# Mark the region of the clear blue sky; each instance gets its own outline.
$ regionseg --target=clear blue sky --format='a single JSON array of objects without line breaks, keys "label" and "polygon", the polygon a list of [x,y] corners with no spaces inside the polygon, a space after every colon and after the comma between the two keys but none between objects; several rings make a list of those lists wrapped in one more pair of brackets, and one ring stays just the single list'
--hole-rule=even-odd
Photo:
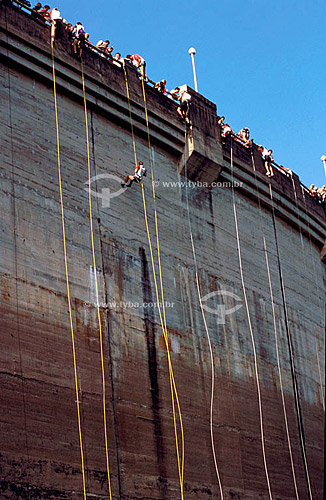
[{"label": "clear blue sky", "polygon": [[57,6],[64,18],[73,23],[81,20],[89,34],[92,42],[108,38],[115,49],[125,55],[129,53],[140,53],[146,60],[149,77],[154,80],[165,78],[169,89],[185,82],[193,87],[192,67],[188,49],[193,45],[197,50],[196,59],[199,89],[200,93],[217,104],[219,113],[225,115],[227,120],[236,132],[244,126],[248,126],[255,141],[273,149],[275,161],[295,171],[306,185],[313,183],[319,186],[326,183],[320,155],[326,154],[326,133],[325,129],[326,107],[326,0],[231,0],[181,0],[177,1],[121,0],[117,2],[105,0],[90,1],[82,0],[57,0],[50,6]]}]

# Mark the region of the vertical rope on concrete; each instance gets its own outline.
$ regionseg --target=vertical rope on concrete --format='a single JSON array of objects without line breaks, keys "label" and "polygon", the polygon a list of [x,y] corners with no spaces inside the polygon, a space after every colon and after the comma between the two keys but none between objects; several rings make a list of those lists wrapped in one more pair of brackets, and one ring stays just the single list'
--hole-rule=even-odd
[{"label": "vertical rope on concrete", "polygon": [[[313,251],[313,247],[310,229],[310,225],[308,212],[304,187],[301,185],[301,189],[304,202],[305,212],[307,218],[308,230],[308,234],[311,252],[314,278],[316,290],[318,290],[318,285],[317,274],[314,257]],[[315,348],[319,378],[320,392],[323,409],[325,413],[325,401],[323,381],[320,364],[319,355],[319,347],[318,342],[316,337],[315,340]],[[321,311],[323,312],[323,316],[324,326],[326,321],[324,310],[325,312],[325,305],[322,300],[318,292],[318,297]],[[292,180],[296,202],[297,202],[297,195],[294,181],[292,176]],[[298,202],[297,204],[298,216],[299,218]],[[325,489],[325,476],[324,478],[324,491]],[[325,334],[323,337],[325,343]],[[321,330],[323,327],[321,324]],[[325,332],[325,325],[324,330]],[[325,344],[324,347],[325,350]]]},{"label": "vertical rope on concrete", "polygon": [[249,307],[245,285],[242,263],[241,247],[240,242],[238,223],[234,189],[234,177],[233,154],[232,136],[231,139],[231,182],[233,206],[234,217],[237,243],[239,264],[241,280],[243,291],[246,311],[249,329],[252,343],[254,358],[255,372],[257,391],[258,397],[260,421],[261,439],[263,459],[268,491],[270,500],[272,500],[272,494],[269,475],[267,465],[265,446],[263,420],[263,414],[261,393],[258,369],[258,364],[255,341],[253,331]]},{"label": "vertical rope on concrete", "polygon": [[187,211],[188,224],[192,249],[195,271],[195,277],[198,297],[202,316],[210,352],[211,370],[211,384],[210,407],[210,430],[211,446],[215,470],[218,482],[221,500],[224,500],[223,490],[217,461],[213,428],[213,413],[214,403],[215,381],[215,367],[213,350],[208,327],[206,317],[203,306],[201,293],[199,279],[199,274],[196,254],[190,216],[188,191],[187,170],[187,161],[186,157],[187,153],[187,127],[185,124],[185,160],[184,162],[185,178],[186,205]]},{"label": "vertical rope on concrete", "polygon": [[312,494],[306,452],[303,421],[299,396],[294,359],[292,339],[289,324],[285,291],[280,255],[276,224],[276,218],[271,183],[269,183],[270,196],[272,204],[272,213],[274,232],[276,245],[279,275],[281,286],[282,299],[287,337],[290,358],[290,362],[292,379],[294,396],[297,418],[300,442],[306,480],[308,489],[309,499],[312,500]]},{"label": "vertical rope on concrete", "polygon": [[[15,280],[16,302],[16,318],[19,359],[19,367],[22,386],[23,411],[24,419],[24,428],[26,452],[28,459],[30,458],[29,451],[27,424],[26,395],[25,397],[25,382],[22,364],[22,356],[20,332],[19,309],[18,277],[17,241],[16,228],[16,212],[15,189],[14,151],[13,138],[12,102],[11,91],[11,84],[9,63],[8,61],[8,92],[9,116],[10,138],[12,173],[11,171],[12,183],[13,209],[13,217],[14,223],[13,234],[15,258]],[[7,11],[5,6],[5,18],[7,38],[7,57],[9,62],[9,60],[8,26]]]},{"label": "vertical rope on concrete", "polygon": [[261,203],[258,186],[257,174],[254,157],[253,150],[251,147],[252,164],[254,173],[260,218],[260,229],[263,236],[263,240],[267,272],[269,287],[272,309],[273,322],[275,343],[277,362],[281,393],[282,404],[284,420],[286,431],[288,448],[289,452],[292,474],[295,492],[297,500],[299,500],[299,496],[296,475],[294,465],[292,448],[289,430],[288,419],[284,394],[283,381],[280,359],[276,317],[274,297],[272,282],[270,271],[269,260],[264,228]]},{"label": "vertical rope on concrete", "polygon": [[[115,436],[114,434],[116,449],[117,469],[118,491],[118,498],[123,498],[121,472],[121,448],[117,415],[116,400],[113,371],[113,361],[111,341],[111,336],[109,318],[110,318],[109,309],[106,310],[107,323],[107,333],[108,359],[109,357],[108,369],[110,374],[111,398]],[[108,302],[108,291],[105,276],[105,271],[104,250],[102,238],[102,229],[101,220],[99,217],[98,222],[98,228],[100,236],[99,240],[101,260],[104,278],[105,302]],[[92,152],[94,169],[96,174],[97,168],[96,164],[95,141],[95,133],[93,115],[92,109],[90,110],[91,120],[91,132]],[[96,198],[97,210],[99,213],[99,198]]]},{"label": "vertical rope on concrete", "polygon": [[321,390],[322,403],[324,412],[325,412],[325,403],[323,386],[321,370],[320,365],[319,356],[319,352],[317,339],[315,339],[316,354],[317,362],[318,367],[320,384]]},{"label": "vertical rope on concrete", "polygon": [[[178,471],[180,484],[181,500],[184,500],[183,471],[184,465],[184,439],[182,417],[178,394],[174,377],[173,368],[170,353],[167,332],[166,324],[164,324],[160,303],[156,273],[151,238],[149,228],[146,205],[144,186],[141,184],[144,213],[145,222],[150,252],[153,275],[159,315],[163,334],[167,352],[171,396],[173,413],[174,429],[178,467]],[[131,109],[130,97],[127,73],[124,65],[123,65],[128,103],[129,115],[130,121],[134,155],[135,167],[137,166],[137,158],[135,140]],[[182,464],[180,464],[179,441],[178,437],[176,416],[175,401],[177,406],[182,436]],[[160,274],[160,280],[162,283],[162,277]],[[159,268],[161,271],[161,266],[159,262]]]},{"label": "vertical rope on concrete", "polygon": [[[311,252],[314,278],[316,290],[318,290],[318,285],[317,274],[314,257],[313,252],[313,247],[311,235],[310,231],[311,229],[310,225],[308,212],[304,188],[301,185],[302,194],[304,202],[305,212],[307,219],[308,231],[308,235]],[[323,383],[319,359],[319,348],[317,339],[315,337],[316,351],[316,356],[319,374],[320,387],[322,404],[324,412],[325,412],[325,401]],[[318,298],[321,310],[323,314],[323,320],[325,316],[324,314],[325,306],[318,292]],[[294,187],[295,189],[295,184]],[[295,192],[296,194],[296,189]],[[322,324],[321,327],[322,329]]]},{"label": "vertical rope on concrete", "polygon": [[58,178],[59,182],[59,191],[61,211],[62,232],[65,268],[67,295],[69,314],[70,327],[72,344],[73,362],[74,375],[76,399],[77,418],[78,424],[79,443],[81,460],[83,491],[84,500],[87,500],[86,489],[86,483],[84,459],[83,441],[82,437],[81,418],[79,393],[76,354],[74,329],[72,315],[72,311],[70,291],[67,255],[65,221],[63,197],[62,187],[61,166],[60,141],[57,99],[56,82],[55,65],[53,41],[51,40],[52,61],[53,79],[54,106],[55,114],[56,133],[57,151]]},{"label": "vertical rope on concrete", "polygon": [[[148,147],[151,171],[153,204],[154,206],[154,215],[156,236],[158,260],[159,274],[162,304],[164,326],[165,330],[165,340],[167,349],[169,352],[168,343],[168,339],[166,317],[164,293],[160,248],[159,235],[158,221],[156,203],[155,183],[152,153],[150,138],[147,104],[144,80],[143,76],[141,80],[142,86],[147,133]],[[180,426],[181,436],[181,466],[180,463],[180,459],[179,444],[176,419],[174,414],[174,423],[176,442],[176,446],[181,493],[182,499],[184,495],[184,471],[185,451],[184,434],[182,414],[177,390],[171,364],[171,374],[175,397],[177,405]],[[144,189],[141,190],[144,194]]]},{"label": "vertical rope on concrete", "polygon": [[96,298],[97,317],[99,329],[100,355],[101,366],[102,386],[102,399],[103,419],[105,450],[106,461],[107,477],[109,492],[109,498],[112,500],[112,493],[110,471],[108,441],[107,419],[106,412],[106,387],[105,374],[104,357],[103,342],[102,325],[100,311],[96,261],[93,225],[92,200],[91,187],[90,189],[91,179],[91,173],[90,152],[89,141],[88,118],[86,94],[84,72],[83,63],[81,60],[81,66],[82,82],[84,106],[85,122],[87,159],[88,181],[88,185],[89,187],[88,192],[90,229],[91,239],[92,260],[93,262],[94,275]]}]

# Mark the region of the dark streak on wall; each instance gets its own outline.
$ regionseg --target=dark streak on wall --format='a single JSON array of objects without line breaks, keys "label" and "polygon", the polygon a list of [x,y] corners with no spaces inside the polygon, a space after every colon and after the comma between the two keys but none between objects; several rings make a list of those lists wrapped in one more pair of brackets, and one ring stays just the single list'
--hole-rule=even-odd
[{"label": "dark streak on wall", "polygon": [[[148,365],[152,406],[153,421],[159,477],[157,483],[164,498],[166,498],[166,478],[165,455],[162,424],[160,413],[160,402],[158,374],[157,358],[155,336],[155,320],[153,306],[143,307],[144,311],[144,322],[147,348],[148,358]],[[143,301],[144,305],[151,304],[157,300],[153,299],[148,263],[144,248],[139,247],[139,255],[141,263],[141,281],[143,293]]]}]

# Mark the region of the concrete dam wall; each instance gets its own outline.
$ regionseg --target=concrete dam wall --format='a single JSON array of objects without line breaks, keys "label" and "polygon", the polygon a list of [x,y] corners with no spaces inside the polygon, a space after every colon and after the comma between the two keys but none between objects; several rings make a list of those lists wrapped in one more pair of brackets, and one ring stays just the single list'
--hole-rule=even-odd
[{"label": "concrete dam wall", "polygon": [[[110,498],[110,486],[113,499],[283,499],[323,499],[325,341],[325,265],[323,261],[326,223],[324,207],[310,196],[295,174],[275,169],[275,176],[268,180],[258,149],[250,150],[234,140],[221,141],[215,104],[192,90],[191,124],[186,127],[177,119],[176,103],[145,85],[149,125],[147,129],[142,83],[133,67],[126,67],[137,159],[143,161],[149,173],[142,184],[123,191],[118,181],[134,171],[134,155],[124,69],[87,50],[83,56],[88,125],[92,215],[95,267],[92,252],[88,163],[81,62],[73,58],[65,32],[55,43],[54,54],[59,135],[56,128],[50,29],[19,9],[0,2],[1,63],[0,68],[1,125],[0,200],[1,259],[0,264],[0,499],[74,500]],[[155,284],[161,301],[160,263],[165,304],[166,330],[161,324]],[[66,250],[65,260],[58,166],[58,136]],[[144,212],[144,192],[153,257],[150,250]],[[150,154],[153,159],[156,198],[154,205]],[[70,303],[67,296],[66,263],[69,277]],[[212,369],[215,377],[212,402]],[[155,207],[159,232],[157,241]]]}]

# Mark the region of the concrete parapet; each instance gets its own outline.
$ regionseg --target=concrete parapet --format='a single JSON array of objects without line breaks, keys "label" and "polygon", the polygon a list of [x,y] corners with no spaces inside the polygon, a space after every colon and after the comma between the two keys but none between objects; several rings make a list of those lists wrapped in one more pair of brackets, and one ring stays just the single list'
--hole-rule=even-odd
[{"label": "concrete parapet", "polygon": [[180,88],[186,90],[192,95],[192,100],[190,112],[191,125],[185,125],[186,146],[184,154],[180,161],[179,168],[179,174],[186,175],[190,180],[211,183],[217,181],[222,168],[223,160],[219,129],[217,121],[216,105],[205,98],[186,85]]}]

